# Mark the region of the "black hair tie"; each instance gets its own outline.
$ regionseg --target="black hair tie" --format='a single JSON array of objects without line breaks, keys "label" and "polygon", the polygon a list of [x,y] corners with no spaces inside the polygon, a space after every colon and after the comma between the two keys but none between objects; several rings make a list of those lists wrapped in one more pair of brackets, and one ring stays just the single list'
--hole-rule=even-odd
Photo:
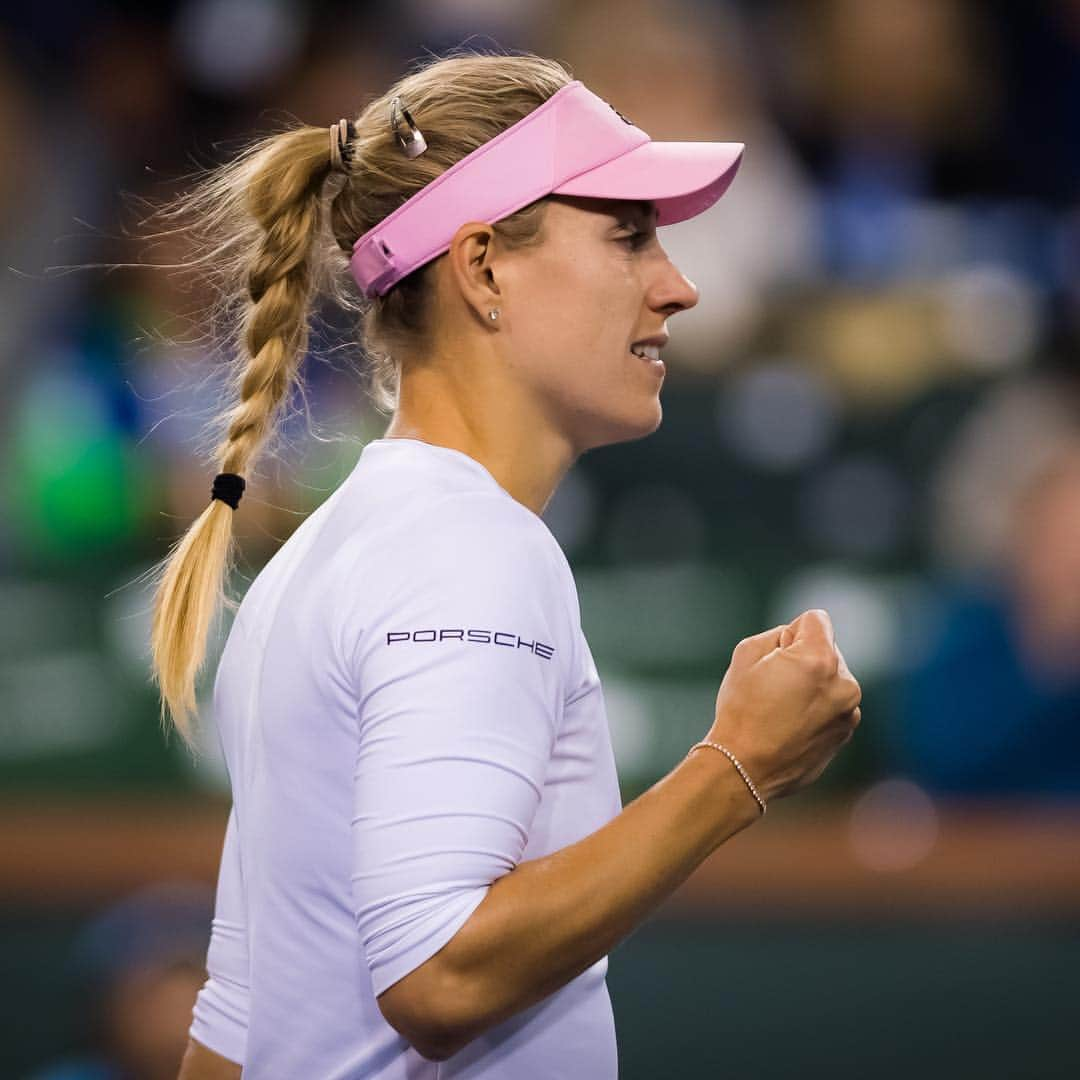
[{"label": "black hair tie", "polygon": [[224,502],[233,509],[237,509],[239,502],[246,485],[244,478],[237,474],[231,473],[220,473],[213,479],[211,501],[218,499]]}]

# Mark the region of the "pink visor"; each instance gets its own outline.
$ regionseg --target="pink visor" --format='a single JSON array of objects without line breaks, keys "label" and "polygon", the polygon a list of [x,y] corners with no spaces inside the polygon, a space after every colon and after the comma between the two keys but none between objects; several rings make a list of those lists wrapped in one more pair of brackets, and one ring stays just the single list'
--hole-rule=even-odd
[{"label": "pink visor", "polygon": [[472,221],[492,224],[548,194],[655,202],[658,225],[667,225],[696,216],[712,206],[727,189],[740,163],[745,144],[736,142],[655,142],[577,79],[562,88],[528,115],[453,165],[356,241],[350,263],[352,274],[364,296],[384,295],[393,285],[419,267],[447,251],[459,226]]}]

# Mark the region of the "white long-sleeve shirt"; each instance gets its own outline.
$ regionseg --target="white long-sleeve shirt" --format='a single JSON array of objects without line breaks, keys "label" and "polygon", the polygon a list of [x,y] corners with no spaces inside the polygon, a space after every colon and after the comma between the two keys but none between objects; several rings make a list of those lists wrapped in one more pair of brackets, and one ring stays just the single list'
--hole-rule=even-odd
[{"label": "white long-sleeve shirt", "polygon": [[205,984],[197,996],[190,1033],[196,1040],[243,1066],[245,1080],[445,1080],[463,1078],[616,1080],[615,1032],[603,957],[552,995],[484,1033],[443,1063],[426,1060],[384,1020],[375,997],[444,947],[482,901],[492,883],[522,861],[547,855],[594,832],[623,809],[601,687],[581,625],[575,583],[564,553],[542,519],[504,490],[485,467],[463,452],[413,439],[385,438],[368,442],[350,476],[295,532],[251,583],[229,632],[214,686],[214,709],[233,796],[221,861]]}]

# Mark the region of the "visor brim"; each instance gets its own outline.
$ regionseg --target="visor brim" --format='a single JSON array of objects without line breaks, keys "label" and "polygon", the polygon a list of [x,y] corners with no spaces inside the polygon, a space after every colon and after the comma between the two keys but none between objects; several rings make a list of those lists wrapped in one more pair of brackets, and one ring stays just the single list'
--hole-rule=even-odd
[{"label": "visor brim", "polygon": [[552,194],[622,200],[651,201],[657,206],[657,226],[668,225],[694,217],[709,209],[726,191],[739,167],[746,144],[721,142],[663,142],[649,141],[604,164],[575,177],[555,189]]}]

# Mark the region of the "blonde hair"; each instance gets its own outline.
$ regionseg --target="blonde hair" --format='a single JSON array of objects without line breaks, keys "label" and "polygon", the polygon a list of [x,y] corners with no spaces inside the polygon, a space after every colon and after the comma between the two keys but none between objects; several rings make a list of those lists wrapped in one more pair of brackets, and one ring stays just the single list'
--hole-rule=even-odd
[{"label": "blonde hair", "polygon": [[[197,255],[177,266],[205,274],[215,299],[208,316],[225,330],[232,396],[212,422],[219,470],[247,476],[279,427],[292,387],[299,386],[313,296],[325,293],[358,318],[358,332],[376,409],[389,412],[396,408],[402,365],[430,347],[434,299],[431,260],[379,297],[363,298],[347,269],[354,242],[448,168],[541,105],[572,78],[563,64],[529,53],[503,54],[458,51],[426,60],[365,106],[357,118],[345,176],[331,170],[329,126],[297,125],[250,142],[232,161],[200,173],[192,187],[158,207],[151,216],[178,223],[149,236],[178,236],[195,246]],[[225,594],[225,578],[234,566],[233,508],[213,499],[150,573],[155,580],[151,638],[153,675],[161,694],[161,719],[167,735],[169,719],[194,754],[195,684],[206,657],[206,639],[222,603],[236,607]],[[492,226],[509,249],[540,243],[547,201],[544,197]],[[427,152],[410,160],[389,123],[390,101],[400,94],[427,142]]]}]

